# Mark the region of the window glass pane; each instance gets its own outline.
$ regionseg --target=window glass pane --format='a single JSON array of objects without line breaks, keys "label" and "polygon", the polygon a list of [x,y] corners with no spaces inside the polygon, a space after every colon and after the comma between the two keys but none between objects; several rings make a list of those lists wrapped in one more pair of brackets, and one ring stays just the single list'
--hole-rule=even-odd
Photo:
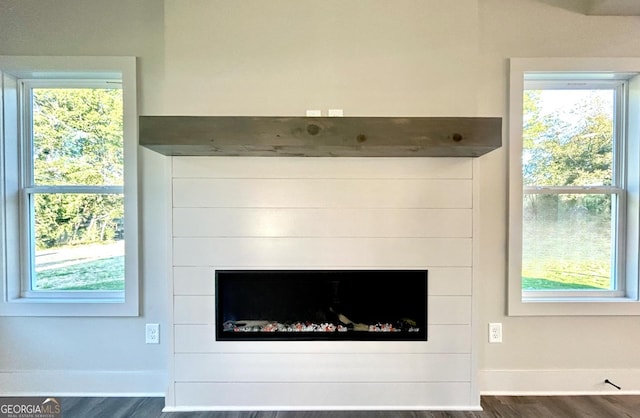
[{"label": "window glass pane", "polygon": [[525,186],[597,186],[614,184],[613,174],[614,118],[615,91],[610,89],[602,90],[546,90],[525,90],[523,106],[523,181]]},{"label": "window glass pane", "polygon": [[34,216],[35,248],[33,267],[32,290],[124,290],[124,232],[123,228],[124,200],[122,194],[32,194]]},{"label": "window glass pane", "polygon": [[525,194],[523,204],[523,244],[522,267],[522,290],[575,290],[598,289],[614,290],[615,284],[612,280],[612,255],[614,251],[615,231],[611,216],[612,196],[601,194]]},{"label": "window glass pane", "polygon": [[123,185],[123,98],[121,89],[76,88],[33,88],[32,92],[33,114],[33,178],[36,185]]}]

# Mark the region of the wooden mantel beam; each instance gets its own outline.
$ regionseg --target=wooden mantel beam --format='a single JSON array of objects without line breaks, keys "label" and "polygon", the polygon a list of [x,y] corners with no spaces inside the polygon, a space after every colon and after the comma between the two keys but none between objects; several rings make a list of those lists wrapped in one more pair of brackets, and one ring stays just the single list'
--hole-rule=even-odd
[{"label": "wooden mantel beam", "polygon": [[158,116],[141,116],[139,120],[139,141],[141,145],[165,155],[216,156],[293,156],[316,157],[478,157],[501,146],[501,118],[461,117],[266,117]]}]

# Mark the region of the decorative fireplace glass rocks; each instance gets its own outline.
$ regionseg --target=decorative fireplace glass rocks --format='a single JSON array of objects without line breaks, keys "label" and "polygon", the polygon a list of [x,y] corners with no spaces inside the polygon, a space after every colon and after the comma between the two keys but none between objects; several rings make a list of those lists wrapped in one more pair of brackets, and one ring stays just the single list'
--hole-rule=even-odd
[{"label": "decorative fireplace glass rocks", "polygon": [[331,340],[389,341],[427,341],[427,270],[216,270],[216,339],[220,341],[241,340]]}]

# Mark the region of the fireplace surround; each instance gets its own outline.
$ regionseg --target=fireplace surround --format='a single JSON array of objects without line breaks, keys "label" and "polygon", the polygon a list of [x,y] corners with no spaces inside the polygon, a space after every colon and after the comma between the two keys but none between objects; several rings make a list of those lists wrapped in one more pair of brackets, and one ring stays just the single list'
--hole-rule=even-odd
[{"label": "fireplace surround", "polygon": [[[479,405],[475,374],[473,309],[474,265],[478,253],[475,238],[477,160],[470,158],[378,158],[172,157],[171,164],[172,183],[173,346],[168,402],[169,410],[396,409],[470,408]],[[428,306],[428,340],[217,340],[216,304],[221,292],[215,288],[215,274],[225,270],[247,271],[320,270],[416,270],[428,270],[428,295],[421,293]],[[366,322],[350,313],[342,313],[356,324]],[[378,288],[378,295],[390,293]]]},{"label": "fireplace surround", "polygon": [[428,272],[424,270],[216,270],[216,341],[251,340],[285,340],[423,341],[427,341],[427,282]]}]

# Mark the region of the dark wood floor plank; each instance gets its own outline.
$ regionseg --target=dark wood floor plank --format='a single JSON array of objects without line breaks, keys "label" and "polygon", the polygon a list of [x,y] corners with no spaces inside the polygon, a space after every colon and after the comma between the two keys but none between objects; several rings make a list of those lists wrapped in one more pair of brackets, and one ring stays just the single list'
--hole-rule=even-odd
[{"label": "dark wood floor plank", "polygon": [[60,398],[64,418],[512,418],[516,417],[523,418],[640,418],[640,395],[605,395],[603,396],[486,396],[482,397],[483,411],[241,411],[219,412],[187,412],[163,413],[164,398],[82,398],[76,397]]},{"label": "dark wood floor plank", "polygon": [[603,396],[603,402],[605,402],[611,410],[617,412],[622,417],[634,417],[640,414],[640,396],[636,396],[620,395],[616,396],[610,395],[612,396]]},{"label": "dark wood floor plank", "polygon": [[163,398],[102,397],[88,397],[86,398],[61,398],[61,405],[64,418],[73,417],[110,418],[123,417],[130,418],[155,417],[159,415],[164,405]]},{"label": "dark wood floor plank", "polygon": [[164,398],[139,398],[143,401],[135,405],[135,407],[127,417],[128,418],[138,418],[159,417],[164,406]]}]

